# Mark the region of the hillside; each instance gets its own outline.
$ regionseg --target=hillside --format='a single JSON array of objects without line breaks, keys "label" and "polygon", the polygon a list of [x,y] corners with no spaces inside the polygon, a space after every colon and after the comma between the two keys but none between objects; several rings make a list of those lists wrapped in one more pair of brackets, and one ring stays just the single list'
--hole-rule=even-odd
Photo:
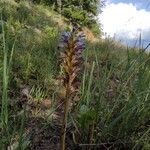
[{"label": "hillside", "polygon": [[[49,6],[41,4],[36,4],[29,1],[0,0],[0,13],[1,17],[0,26],[0,94],[1,97],[0,106],[1,115],[0,118],[0,149],[25,150],[25,149],[42,150],[58,150],[60,146],[61,129],[64,111],[64,104],[67,96],[65,87],[61,79],[64,74],[63,68],[60,64],[62,52],[59,47],[61,36],[63,31],[71,32],[72,25],[68,19],[61,15]],[[127,48],[119,43],[115,42],[111,39],[102,40],[94,35],[94,33],[85,25],[82,29],[86,37],[85,44],[85,48],[83,52],[79,57],[83,57],[82,64],[79,60],[77,68],[81,72],[74,72],[79,79],[74,82],[79,84],[76,94],[69,93],[70,97],[69,111],[66,136],[66,149],[121,149],[119,150],[128,149],[138,150],[143,149],[148,150],[150,147],[149,134],[150,130],[149,125],[150,107],[150,55],[141,49]]]}]

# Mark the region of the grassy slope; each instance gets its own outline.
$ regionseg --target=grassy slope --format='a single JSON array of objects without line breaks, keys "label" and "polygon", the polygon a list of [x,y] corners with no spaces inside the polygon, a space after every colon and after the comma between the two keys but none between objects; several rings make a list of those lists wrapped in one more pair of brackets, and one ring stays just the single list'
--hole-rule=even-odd
[{"label": "grassy slope", "polygon": [[[34,78],[39,78],[43,80],[45,80],[41,78],[44,77],[46,81],[51,76],[47,77],[45,75],[51,74],[52,71],[55,64],[53,60],[54,59],[56,59],[57,47],[56,45],[58,40],[58,35],[63,28],[64,24],[58,15],[44,7],[39,5],[33,5],[26,2],[16,3],[10,0],[8,4],[5,0],[6,4],[4,4],[3,17],[6,22],[5,27],[7,31],[6,35],[7,45],[8,43],[8,48],[11,49],[15,41],[15,47],[13,61],[14,59],[13,68],[17,76],[18,74],[22,79],[22,81],[27,83],[30,77],[31,76],[35,74],[38,75]],[[43,71],[43,67],[45,68]],[[60,28],[61,25],[61,30]]]},{"label": "grassy slope", "polygon": [[[55,107],[48,107],[52,101],[57,101],[61,98],[63,93],[56,84],[54,78],[58,73],[59,68],[57,59],[59,55],[57,45],[60,32],[66,27],[59,15],[52,11],[51,9],[41,5],[35,5],[25,2],[17,3],[12,0],[8,1],[0,1],[0,5],[4,8],[2,12],[3,16],[6,41],[5,45],[8,50],[8,59],[11,58],[12,47],[14,47],[9,78],[9,122],[9,126],[14,128],[8,128],[8,134],[1,132],[1,139],[0,144],[5,147],[8,145],[22,147],[29,146],[35,149],[38,144],[44,139],[41,146],[49,149],[51,144],[55,146],[55,142],[50,142],[53,136],[59,136],[58,132],[55,133],[56,127],[51,126],[51,117],[47,117],[47,115],[51,116],[51,113]],[[149,149],[150,145],[148,140],[149,128],[149,123],[148,119],[150,114],[149,108],[150,92],[150,64],[149,55],[144,53],[135,51],[131,49],[129,51],[122,47],[120,47],[110,40],[105,40],[107,41],[92,43],[88,41],[84,55],[85,59],[84,68],[82,72],[82,85],[80,102],[74,107],[69,124],[76,127],[71,133],[75,136],[76,143],[88,143],[88,131],[92,124],[94,124],[93,139],[93,143],[106,143],[105,147],[110,147],[132,149]],[[0,76],[3,77],[3,51],[0,51]],[[75,146],[74,142],[69,141],[69,146]],[[3,43],[1,37],[1,50]],[[36,130],[43,129],[40,133]],[[0,93],[4,92],[2,87]],[[26,89],[27,94],[23,94]]]}]

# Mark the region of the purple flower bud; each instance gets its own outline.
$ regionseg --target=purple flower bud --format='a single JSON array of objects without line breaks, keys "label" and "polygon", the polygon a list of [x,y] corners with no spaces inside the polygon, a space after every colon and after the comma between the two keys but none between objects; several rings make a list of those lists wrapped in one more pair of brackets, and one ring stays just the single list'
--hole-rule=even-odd
[{"label": "purple flower bud", "polygon": [[85,35],[82,33],[81,33],[76,37],[75,44],[75,51],[79,50],[79,49],[83,50],[85,47]]},{"label": "purple flower bud", "polygon": [[71,33],[67,31],[66,31],[62,33],[60,40],[60,44],[64,44],[68,43],[69,40],[71,36]]},{"label": "purple flower bud", "polygon": [[85,42],[85,35],[82,33],[80,33],[76,38],[76,42],[80,41]]}]

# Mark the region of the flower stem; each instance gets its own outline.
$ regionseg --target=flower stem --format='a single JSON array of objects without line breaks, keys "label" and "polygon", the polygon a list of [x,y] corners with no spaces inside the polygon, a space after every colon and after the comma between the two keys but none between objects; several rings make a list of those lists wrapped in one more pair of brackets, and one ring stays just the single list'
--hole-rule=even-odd
[{"label": "flower stem", "polygon": [[65,150],[65,139],[66,135],[67,123],[69,108],[69,104],[70,100],[69,95],[70,97],[70,89],[69,82],[66,88],[66,96],[64,106],[64,112],[62,124],[61,135],[60,150]]}]

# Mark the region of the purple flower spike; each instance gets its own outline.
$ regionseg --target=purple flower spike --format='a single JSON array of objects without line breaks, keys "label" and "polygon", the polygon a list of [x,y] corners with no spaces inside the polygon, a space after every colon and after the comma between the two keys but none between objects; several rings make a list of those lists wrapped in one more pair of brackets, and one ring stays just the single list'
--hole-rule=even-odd
[{"label": "purple flower spike", "polygon": [[72,32],[65,31],[61,36],[59,44],[59,48],[63,50],[63,51],[60,52],[61,65],[64,71],[64,86],[67,86],[68,84],[73,87],[70,89],[75,89],[74,85],[77,80],[77,76],[80,69],[81,70],[80,68],[83,61],[82,54],[83,49],[85,49],[85,35],[81,32],[77,34],[77,32],[73,30]]}]

